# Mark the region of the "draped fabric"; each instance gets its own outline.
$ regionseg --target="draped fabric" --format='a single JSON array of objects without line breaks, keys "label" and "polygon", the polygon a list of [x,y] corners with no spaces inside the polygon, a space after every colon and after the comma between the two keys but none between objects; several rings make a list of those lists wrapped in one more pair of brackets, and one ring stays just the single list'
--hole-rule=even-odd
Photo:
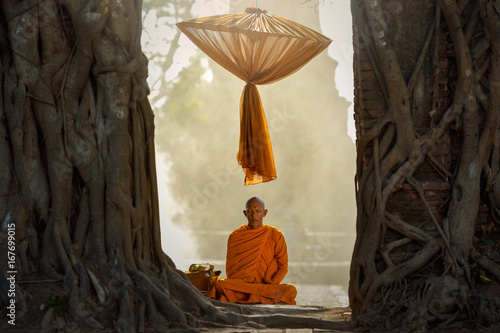
[{"label": "draped fabric", "polygon": [[288,259],[286,242],[282,233],[276,228],[271,226],[265,225],[255,229],[248,228],[248,225],[244,225],[232,232],[228,239],[226,262],[226,277],[231,278],[243,279],[245,282],[258,283],[269,283],[279,284],[288,272]]},{"label": "draped fabric", "polygon": [[229,237],[226,262],[226,271],[227,279],[216,277],[212,278],[212,287],[207,296],[216,299],[228,302],[276,304],[280,303],[295,304],[296,288],[290,284],[280,284],[288,272],[288,259],[286,243],[283,234],[277,229],[268,225],[264,225],[256,229],[252,229],[245,225],[230,233]]},{"label": "draped fabric", "polygon": [[258,91],[255,85],[272,83],[287,77],[301,68],[330,44],[331,40],[323,35],[293,21],[266,12],[257,8],[247,8],[246,13],[221,15],[185,21],[177,24],[181,31],[189,37],[199,48],[220,65],[247,83],[244,89],[240,104],[240,143],[237,158],[245,173],[245,185],[261,183],[275,179],[276,173],[270,139],[264,112]]},{"label": "draped fabric", "polygon": [[275,285],[267,284],[247,283],[240,279],[226,279],[218,277],[211,278],[213,288],[208,292],[207,297],[221,301],[235,303],[250,304],[254,303],[269,304],[280,304],[284,303],[292,305],[296,304],[295,297],[296,299],[297,292],[296,288],[291,284],[283,284]]},{"label": "draped fabric", "polygon": [[272,180],[276,178],[276,173],[270,138],[266,119],[260,97],[256,86],[250,82],[245,87],[240,102],[240,131],[239,150],[237,154],[237,160],[242,167],[245,173],[245,185],[255,184]]}]

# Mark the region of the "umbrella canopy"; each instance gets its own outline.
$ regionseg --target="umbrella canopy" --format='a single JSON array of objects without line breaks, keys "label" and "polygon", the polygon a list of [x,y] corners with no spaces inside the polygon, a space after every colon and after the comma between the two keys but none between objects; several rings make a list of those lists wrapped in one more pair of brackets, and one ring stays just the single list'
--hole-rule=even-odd
[{"label": "umbrella canopy", "polygon": [[204,52],[217,63],[247,83],[240,100],[240,140],[237,158],[245,173],[245,185],[261,183],[275,179],[276,173],[269,133],[263,108],[256,84],[269,84],[285,78],[301,68],[330,44],[331,39],[300,24],[256,8],[247,8],[245,13],[221,15],[184,21],[177,24],[181,31]]}]

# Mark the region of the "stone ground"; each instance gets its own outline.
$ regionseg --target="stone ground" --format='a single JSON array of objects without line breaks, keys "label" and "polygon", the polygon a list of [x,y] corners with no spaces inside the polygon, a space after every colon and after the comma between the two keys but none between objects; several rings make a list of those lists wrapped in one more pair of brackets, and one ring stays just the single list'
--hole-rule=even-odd
[{"label": "stone ground", "polygon": [[348,307],[349,303],[347,290],[347,286],[335,285],[307,285],[297,284],[296,286],[298,293],[296,299],[297,305],[318,306],[332,308],[341,307]]}]

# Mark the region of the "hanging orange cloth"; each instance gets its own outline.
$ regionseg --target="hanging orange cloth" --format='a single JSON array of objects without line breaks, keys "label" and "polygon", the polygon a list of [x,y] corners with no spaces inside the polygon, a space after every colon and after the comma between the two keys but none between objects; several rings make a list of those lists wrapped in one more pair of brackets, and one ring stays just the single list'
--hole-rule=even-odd
[{"label": "hanging orange cloth", "polygon": [[245,86],[240,103],[240,133],[239,150],[237,156],[237,160],[242,167],[245,173],[245,185],[255,184],[272,180],[276,178],[276,173],[271,143],[266,119],[259,94],[256,87],[253,83],[249,83]]},{"label": "hanging orange cloth", "polygon": [[277,178],[268,130],[260,97],[255,85],[272,83],[282,79],[296,72],[327,47],[331,43],[331,39],[317,32],[295,22],[256,8],[247,8],[245,13],[221,15],[185,21],[177,24],[183,33],[196,44],[199,48],[220,65],[247,83],[240,102],[240,143],[237,158],[245,173],[245,185],[269,181]]},{"label": "hanging orange cloth", "polygon": [[288,271],[288,257],[286,244],[283,234],[276,228],[264,225],[256,229],[250,229],[247,224],[232,232],[228,240],[228,244],[226,264],[226,271],[227,279],[217,277],[211,278],[212,286],[207,297],[228,302],[274,304],[280,303],[295,304],[295,299],[297,292],[296,288],[291,284],[280,284]]}]

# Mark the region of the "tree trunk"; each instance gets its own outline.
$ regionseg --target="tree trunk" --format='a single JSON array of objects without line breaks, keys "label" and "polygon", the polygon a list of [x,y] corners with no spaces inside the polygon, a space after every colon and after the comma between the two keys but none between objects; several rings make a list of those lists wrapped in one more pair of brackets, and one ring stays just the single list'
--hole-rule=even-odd
[{"label": "tree trunk", "polygon": [[354,317],[359,323],[394,325],[416,330],[467,321],[482,325],[496,323],[500,318],[498,300],[480,294],[498,287],[500,280],[497,251],[493,247],[498,239],[498,207],[496,183],[498,172],[498,114],[500,110],[496,91],[499,76],[497,44],[500,38],[498,5],[492,1],[432,0],[401,4],[390,1],[352,0],[355,54],[355,115],[357,122],[357,237],[352,261],[349,294]]},{"label": "tree trunk", "polygon": [[[161,249],[154,147],[154,116],[147,98],[147,60],[141,51],[141,1],[24,1],[4,0],[2,4],[1,38],[2,94],[0,109],[0,220],[5,226],[2,235],[2,254],[9,245],[16,258],[2,259],[2,275],[14,277],[17,282],[36,281],[42,279],[60,282],[68,312],[76,322],[95,329],[105,326],[93,316],[95,304],[116,310],[115,329],[130,332],[143,331],[146,323],[153,328],[177,327],[197,327],[203,318],[224,317],[188,281]],[[16,318],[21,319],[28,309],[26,295],[18,282],[16,286]],[[52,324],[48,310],[44,324],[47,328]],[[5,297],[8,292],[4,289],[2,296],[5,305],[9,304]],[[45,300],[34,300],[39,304]]]}]

